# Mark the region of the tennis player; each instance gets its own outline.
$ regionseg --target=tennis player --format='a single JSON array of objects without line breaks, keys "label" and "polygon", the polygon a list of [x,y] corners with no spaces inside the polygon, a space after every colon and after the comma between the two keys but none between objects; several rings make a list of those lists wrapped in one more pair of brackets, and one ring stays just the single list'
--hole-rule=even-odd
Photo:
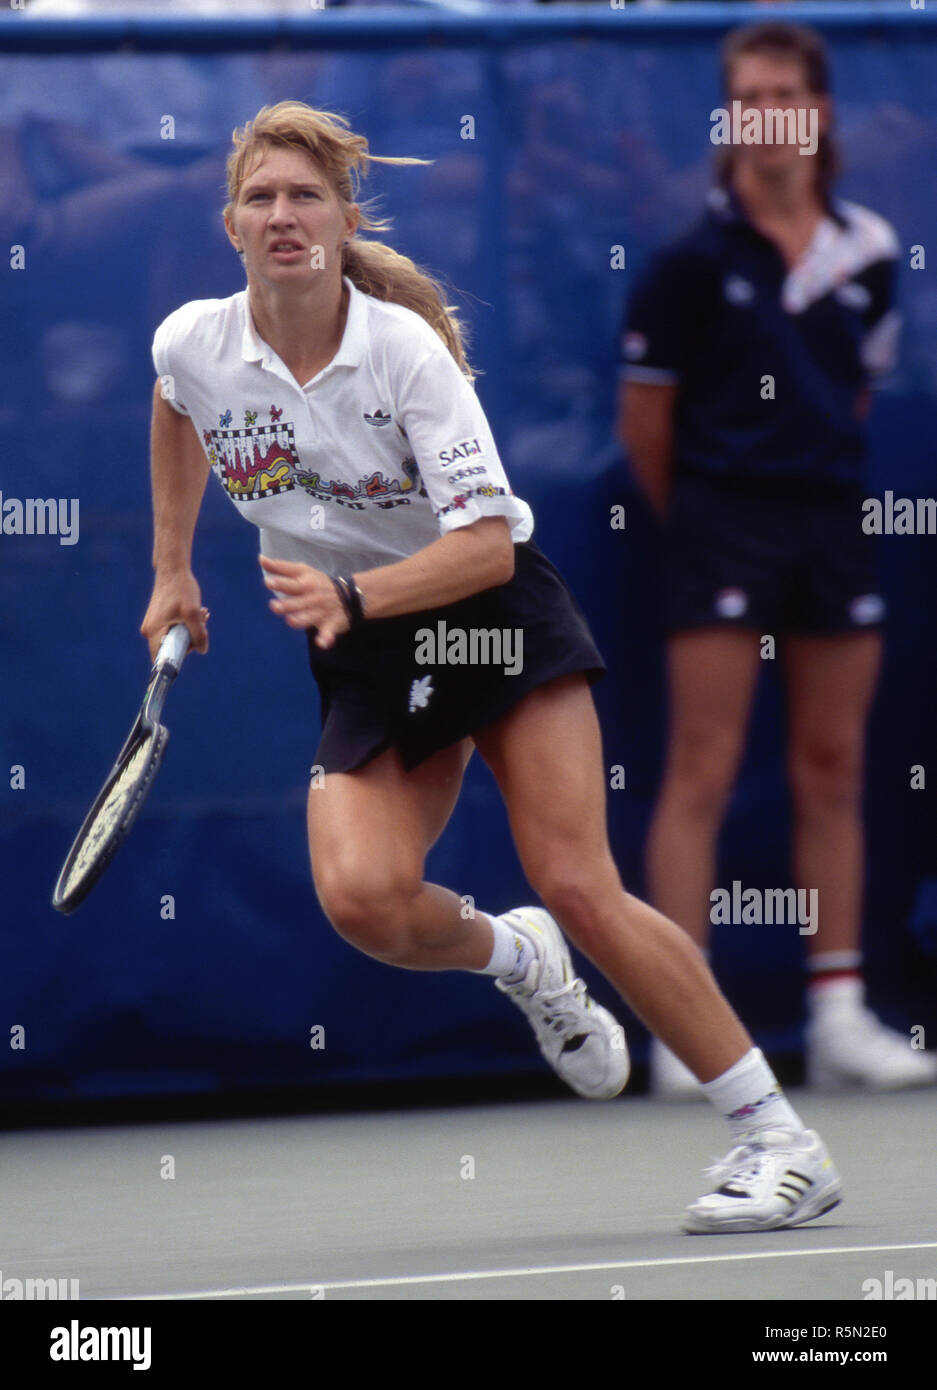
[{"label": "tennis player", "polygon": [[[624,891],[606,837],[602,748],[590,685],[604,667],[584,619],[558,573],[533,544],[531,509],[512,493],[466,365],[459,326],[433,280],[387,246],[358,232],[385,229],[355,197],[373,156],[343,118],[288,101],[263,110],[233,137],[224,225],[246,269],[247,288],[229,298],[185,303],[156,330],[152,457],[155,586],[141,629],[153,652],[171,623],[185,621],[197,650],[207,650],[207,613],[191,565],[192,538],[208,473],[213,470],[241,515],[260,527],[261,563],[273,612],[306,637],[322,704],[322,737],[316,757],[325,779],[308,794],[309,847],[318,900],[337,931],[356,948],[388,964],[415,970],[467,970],[486,974],[529,1017],[544,1056],[578,1095],[607,1099],[624,1088],[630,1068],[622,1029],[576,978],[559,924],[698,1078],[737,1141],[705,1194],[688,1209],[684,1229],[692,1232],[754,1230],[800,1224],[840,1201],[839,1177],[820,1138],[802,1124],[713,980],[702,954],[680,928]],[[502,791],[524,873],[545,906],[465,917],[460,896],[423,879],[425,856],[449,820],[472,749],[477,747]],[[461,660],[482,633],[489,635],[488,659]],[[446,651],[426,646],[442,625]]]},{"label": "tennis player", "polygon": [[[876,541],[861,530],[862,500],[867,494],[867,418],[872,384],[894,364],[899,322],[892,291],[898,246],[895,230],[877,213],[834,196],[837,155],[833,138],[828,54],[818,33],[799,26],[771,22],[732,31],[722,52],[726,98],[747,110],[788,109],[815,116],[818,140],[812,158],[791,142],[726,146],[703,219],[654,258],[633,295],[623,336],[621,433],[640,484],[666,524],[671,729],[667,765],[649,836],[648,872],[653,902],[706,948],[718,834],[741,761],[761,660],[762,634],[776,635],[786,677],[794,867],[799,884],[817,891],[819,928],[807,938],[808,987],[807,1068],[809,1084],[890,1089],[937,1081],[937,1057],[884,1025],[864,1004],[861,940],[863,869],[862,781],[867,722],[881,664],[884,614]],[[652,1088],[673,1099],[699,1094],[694,1076],[659,1042],[652,1045]]]}]

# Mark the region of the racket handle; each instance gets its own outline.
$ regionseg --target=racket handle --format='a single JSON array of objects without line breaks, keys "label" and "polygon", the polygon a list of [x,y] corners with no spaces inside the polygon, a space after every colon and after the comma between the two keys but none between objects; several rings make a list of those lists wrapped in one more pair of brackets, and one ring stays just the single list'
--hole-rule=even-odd
[{"label": "racket handle", "polygon": [[173,668],[174,673],[178,674],[185,656],[190,646],[190,637],[189,632],[185,624],[176,624],[169,630],[158,651],[154,664],[154,669],[168,665]]}]

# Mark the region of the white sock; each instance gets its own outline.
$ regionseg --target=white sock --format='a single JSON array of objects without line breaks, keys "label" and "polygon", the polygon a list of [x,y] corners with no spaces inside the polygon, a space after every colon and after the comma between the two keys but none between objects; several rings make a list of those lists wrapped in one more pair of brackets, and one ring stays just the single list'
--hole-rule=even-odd
[{"label": "white sock", "polygon": [[524,977],[531,962],[536,956],[536,951],[530,940],[508,926],[498,917],[486,914],[493,930],[494,940],[492,956],[487,966],[475,972],[511,981],[518,981]]},{"label": "white sock", "polygon": [[854,1015],[860,1012],[864,1003],[864,983],[860,977],[839,977],[823,983],[813,982],[807,992],[808,1009],[813,1020],[823,1017]]},{"label": "white sock", "polygon": [[863,962],[862,952],[855,949],[815,952],[808,957],[807,970],[812,980],[821,981],[824,975],[832,974],[861,975]]},{"label": "white sock", "polygon": [[702,1090],[724,1117],[734,1138],[740,1139],[762,1129],[803,1131],[805,1127],[784,1096],[776,1078],[760,1050],[754,1047],[726,1072],[712,1081],[702,1084]]}]

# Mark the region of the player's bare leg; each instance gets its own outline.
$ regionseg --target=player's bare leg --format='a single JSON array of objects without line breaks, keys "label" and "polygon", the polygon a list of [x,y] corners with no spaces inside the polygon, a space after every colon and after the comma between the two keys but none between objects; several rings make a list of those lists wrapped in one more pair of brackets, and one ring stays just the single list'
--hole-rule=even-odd
[{"label": "player's bare leg", "polygon": [[[676,633],[667,645],[669,724],[666,764],[649,831],[646,856],[650,901],[660,912],[683,927],[702,950],[708,949],[710,930],[710,895],[716,883],[718,836],[743,755],[754,692],[761,665],[758,634],[743,629],[714,627]],[[653,1095],[673,1100],[699,1099],[701,1095],[695,1075],[658,1039],[653,1039],[649,1055],[650,1084]]]},{"label": "player's bare leg", "polygon": [[461,897],[446,888],[423,881],[425,856],[447,824],[458,795],[473,743],[469,740],[438,752],[408,774],[393,748],[352,773],[326,773],[320,785],[310,787],[306,808],[313,878],[324,911],[341,935],[357,948],[385,962],[411,969],[483,969],[492,954],[492,930],[486,916],[465,917]]},{"label": "player's bare leg", "polygon": [[666,764],[648,835],[647,862],[650,900],[665,915],[681,925],[701,948],[708,946],[710,895],[717,879],[716,849],[718,836],[742,758],[756,682],[761,666],[758,635],[747,630],[711,628],[676,634],[668,642],[669,731]]},{"label": "player's bare leg", "polygon": [[864,1005],[861,931],[864,854],[862,799],[866,726],[881,664],[882,640],[878,633],[866,632],[833,637],[796,637],[786,640],[784,655],[788,687],[789,741],[788,762],[794,812],[794,865],[799,886],[817,893],[818,930],[806,938],[810,971],[807,1038],[807,1081],[818,1086],[864,1085],[878,1090],[932,1084],[937,1080],[937,1061],[932,1054],[911,1048],[909,1037],[885,1027]]},{"label": "player's bare leg", "polygon": [[820,930],[806,941],[809,953],[859,950],[864,859],[862,800],[866,724],[881,665],[882,639],[876,632],[832,638],[789,637],[784,645],[789,731],[788,767],[792,794],[794,863],[798,884],[819,890]]}]

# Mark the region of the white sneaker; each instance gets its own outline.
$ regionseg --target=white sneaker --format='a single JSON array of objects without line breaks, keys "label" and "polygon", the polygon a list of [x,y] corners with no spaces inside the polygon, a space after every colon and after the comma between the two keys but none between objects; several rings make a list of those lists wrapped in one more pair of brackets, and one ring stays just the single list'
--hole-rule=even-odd
[{"label": "white sneaker", "polygon": [[806,1030],[807,1060],[807,1084],[818,1089],[836,1089],[861,1088],[876,1090],[900,1089],[937,1083],[937,1054],[912,1048],[910,1038],[887,1027],[869,1010],[844,999],[817,1008]]},{"label": "white sneaker", "polygon": [[723,1161],[706,1170],[717,1186],[686,1209],[683,1228],[686,1233],[752,1232],[791,1227],[813,1219],[834,1208],[841,1200],[840,1178],[825,1145],[814,1130],[801,1131],[756,1131],[750,1138],[732,1150]]},{"label": "white sneaker", "polygon": [[654,1098],[670,1101],[688,1101],[706,1099],[700,1083],[689,1068],[664,1044],[658,1038],[652,1038],[649,1053],[649,1091]]},{"label": "white sneaker", "polygon": [[581,1096],[588,1099],[609,1099],[621,1093],[630,1075],[630,1060],[623,1029],[609,1012],[589,998],[584,981],[574,976],[568,947],[556,923],[544,909],[529,906],[505,913],[498,919],[533,943],[537,955],[521,982],[510,984],[497,978],[494,985],[516,1003],[530,1021],[543,1056],[562,1079]]}]

